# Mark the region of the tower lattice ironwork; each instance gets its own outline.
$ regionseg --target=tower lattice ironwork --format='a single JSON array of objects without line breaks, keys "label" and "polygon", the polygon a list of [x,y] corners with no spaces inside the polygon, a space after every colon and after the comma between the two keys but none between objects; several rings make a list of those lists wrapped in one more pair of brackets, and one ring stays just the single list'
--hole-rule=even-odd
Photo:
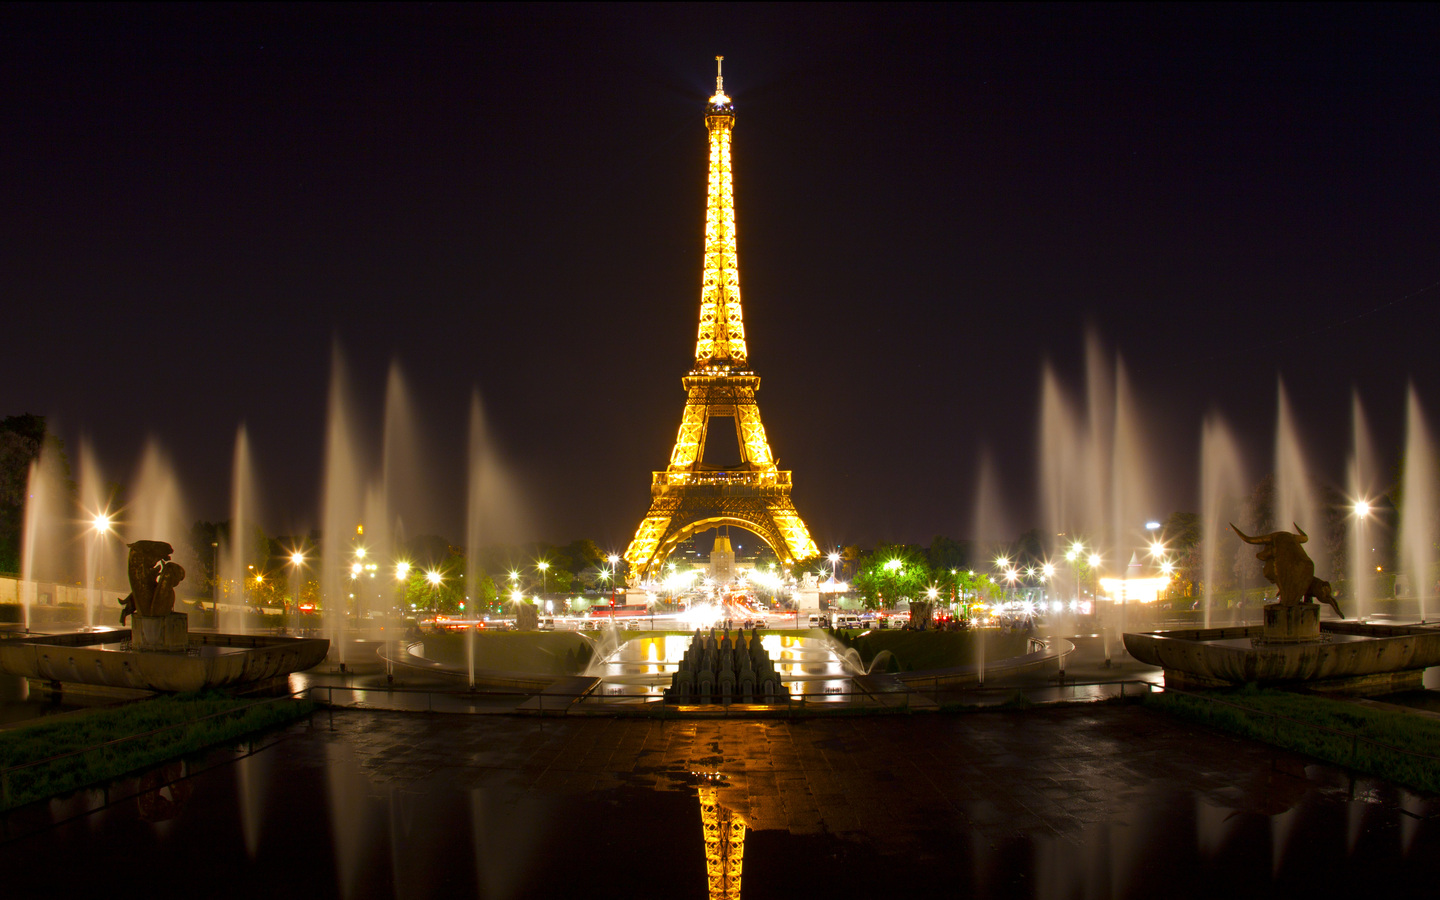
[{"label": "tower lattice ironwork", "polygon": [[705,851],[708,893],[710,900],[739,900],[741,893],[744,848],[747,824],[740,815],[720,803],[717,788],[705,786],[698,789]]},{"label": "tower lattice ironwork", "polygon": [[[704,254],[699,325],[693,369],[681,379],[688,396],[668,468],[652,473],[651,505],[625,555],[633,585],[657,573],[675,545],[690,535],[725,523],[739,526],[758,534],[785,564],[819,553],[791,499],[791,472],[779,470],[768,442],[755,397],[761,379],[749,368],[740,296],[731,148],[734,113],[730,98],[725,94],[717,56],[717,87],[708,103],[705,120],[709,138],[709,168]],[[737,466],[719,467],[704,464],[704,452],[709,423],[715,416],[734,419],[741,460]]]}]

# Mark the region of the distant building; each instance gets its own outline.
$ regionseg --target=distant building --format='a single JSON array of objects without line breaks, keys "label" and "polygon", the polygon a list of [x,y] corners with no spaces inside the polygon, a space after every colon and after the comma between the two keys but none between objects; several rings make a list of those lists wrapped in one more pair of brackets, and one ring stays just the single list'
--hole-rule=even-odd
[{"label": "distant building", "polygon": [[727,533],[721,532],[715,539],[711,553],[708,574],[716,585],[730,584],[736,582],[738,574],[736,567],[735,554],[733,550]]}]

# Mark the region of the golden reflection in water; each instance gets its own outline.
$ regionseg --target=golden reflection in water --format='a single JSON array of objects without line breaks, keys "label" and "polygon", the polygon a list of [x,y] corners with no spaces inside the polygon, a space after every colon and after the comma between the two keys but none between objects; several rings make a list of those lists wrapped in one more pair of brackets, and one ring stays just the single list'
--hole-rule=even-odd
[{"label": "golden reflection in water", "polygon": [[703,786],[698,788],[705,851],[708,886],[710,900],[738,900],[741,894],[741,877],[745,836],[747,828],[746,822],[739,814],[720,804],[716,788]]}]

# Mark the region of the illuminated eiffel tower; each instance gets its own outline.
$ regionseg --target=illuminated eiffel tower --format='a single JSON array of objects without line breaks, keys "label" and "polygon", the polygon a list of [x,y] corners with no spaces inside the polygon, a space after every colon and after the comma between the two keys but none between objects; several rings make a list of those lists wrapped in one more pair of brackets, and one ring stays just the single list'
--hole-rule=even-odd
[{"label": "illuminated eiffel tower", "polygon": [[[694,368],[681,380],[688,395],[677,438],[667,470],[652,472],[651,505],[625,555],[632,587],[656,575],[676,544],[696,533],[724,524],[736,525],[758,534],[785,564],[819,554],[791,499],[791,472],[779,470],[768,443],[755,397],[761,379],[748,366],[740,297],[730,140],[735,118],[730,99],[724,92],[717,56],[717,90],[708,103],[705,120],[709,136],[709,173],[700,318]],[[742,462],[728,467],[706,466],[703,456],[710,420],[717,417],[733,418]]]},{"label": "illuminated eiffel tower", "polygon": [[741,893],[744,848],[747,824],[741,816],[720,803],[716,788],[708,786],[698,788],[701,812],[702,828],[706,860],[707,884],[710,900],[739,900]]}]

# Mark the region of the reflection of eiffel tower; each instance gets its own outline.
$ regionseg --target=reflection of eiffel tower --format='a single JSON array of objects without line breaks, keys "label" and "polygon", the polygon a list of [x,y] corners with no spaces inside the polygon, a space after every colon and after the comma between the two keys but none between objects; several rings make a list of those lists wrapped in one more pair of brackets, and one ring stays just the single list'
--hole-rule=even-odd
[{"label": "reflection of eiffel tower", "polygon": [[[700,321],[694,367],[682,380],[688,396],[668,469],[652,473],[651,505],[625,555],[632,585],[656,574],[675,545],[691,535],[724,524],[735,524],[761,536],[784,564],[819,553],[791,500],[791,472],[779,470],[770,449],[754,396],[761,379],[748,367],[740,298],[730,146],[735,114],[718,75],[716,94],[710,99],[705,120],[709,136],[709,176]],[[706,466],[702,459],[711,418],[733,418],[742,461],[734,467]]]},{"label": "reflection of eiffel tower", "polygon": [[738,900],[741,894],[741,880],[744,845],[747,826],[742,816],[719,803],[717,791],[715,787],[700,787],[699,792],[709,894],[710,900]]}]

